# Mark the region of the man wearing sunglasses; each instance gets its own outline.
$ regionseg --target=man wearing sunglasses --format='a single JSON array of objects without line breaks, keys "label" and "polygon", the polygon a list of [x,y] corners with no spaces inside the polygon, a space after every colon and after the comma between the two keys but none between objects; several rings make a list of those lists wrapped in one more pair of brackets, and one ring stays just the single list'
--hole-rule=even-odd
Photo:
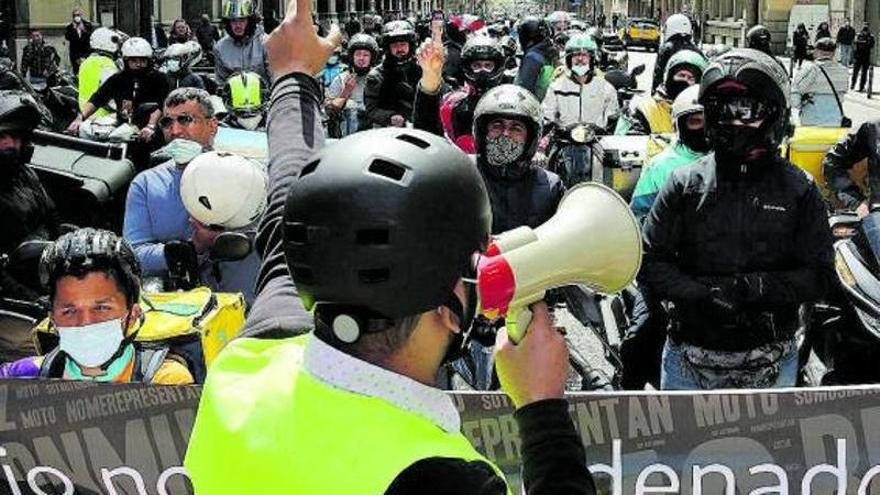
[{"label": "man wearing sunglasses", "polygon": [[644,227],[645,257],[640,280],[651,292],[671,306],[669,333],[663,356],[661,387],[665,389],[759,388],[794,386],[799,368],[794,337],[800,305],[821,299],[833,276],[832,240],[822,199],[812,179],[779,155],[779,144],[790,128],[790,90],[787,73],[771,56],[753,49],[737,49],[720,56],[706,69],[700,87],[699,102],[704,106],[706,135],[714,152],[694,163],[674,170],[655,201]]},{"label": "man wearing sunglasses", "polygon": [[164,252],[164,242],[191,239],[198,254],[207,251],[217,234],[205,226],[191,221],[180,196],[180,181],[186,165],[205,150],[212,149],[218,126],[208,92],[195,88],[181,88],[172,92],[165,101],[163,115],[158,124],[168,144],[160,152],[170,157],[164,163],[140,173],[134,178],[128,192],[123,230],[124,238],[131,243],[141,264],[145,277],[165,275],[167,268]]}]

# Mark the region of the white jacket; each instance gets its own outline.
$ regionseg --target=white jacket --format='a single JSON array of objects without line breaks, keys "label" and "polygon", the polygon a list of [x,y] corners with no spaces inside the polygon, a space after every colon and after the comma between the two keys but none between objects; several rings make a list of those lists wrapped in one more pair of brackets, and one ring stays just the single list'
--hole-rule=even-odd
[{"label": "white jacket", "polygon": [[608,127],[608,119],[619,114],[619,106],[616,91],[612,85],[599,76],[594,76],[589,83],[583,85],[573,79],[569,73],[552,82],[542,103],[545,121],[554,123],[561,127],[576,123],[590,123],[604,128]]}]

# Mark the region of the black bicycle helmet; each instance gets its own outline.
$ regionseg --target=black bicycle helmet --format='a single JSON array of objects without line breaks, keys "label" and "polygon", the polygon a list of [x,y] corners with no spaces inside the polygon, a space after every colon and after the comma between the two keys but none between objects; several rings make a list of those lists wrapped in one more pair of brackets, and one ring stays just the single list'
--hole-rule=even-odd
[{"label": "black bicycle helmet", "polygon": [[[362,332],[383,331],[370,323],[377,319],[396,319],[416,315],[448,303],[458,278],[469,272],[472,254],[486,246],[491,223],[491,211],[487,193],[479,172],[467,155],[443,138],[423,131],[387,128],[357,133],[319,151],[302,170],[290,189],[284,212],[284,235],[286,259],[289,271],[307,308],[315,308],[316,317],[332,328],[337,337],[345,342],[354,342]],[[349,317],[341,332],[336,324],[341,314]],[[358,323],[352,332],[351,320]]]},{"label": "black bicycle helmet", "polygon": [[140,293],[140,282],[141,270],[139,261],[132,248],[126,240],[109,231],[90,228],[82,228],[61,236],[50,246],[44,250],[41,257],[39,270],[41,283],[48,289],[50,300],[54,300],[57,280],[65,276],[82,277],[91,272],[104,270],[112,272],[126,296],[127,304],[132,305],[138,301]]},{"label": "black bicycle helmet", "polygon": [[[461,57],[462,69],[466,79],[479,88],[485,90],[500,84],[506,68],[506,57],[503,49],[498,41],[488,36],[476,36],[467,41],[462,50]],[[494,61],[494,70],[490,72],[474,72],[470,66],[474,61]]]}]

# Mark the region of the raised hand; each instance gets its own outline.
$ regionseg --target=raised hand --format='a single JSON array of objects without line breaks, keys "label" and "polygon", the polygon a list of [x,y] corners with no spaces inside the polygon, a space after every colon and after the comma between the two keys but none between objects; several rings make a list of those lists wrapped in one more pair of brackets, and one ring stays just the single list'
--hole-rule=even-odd
[{"label": "raised hand", "polygon": [[266,39],[264,43],[267,53],[270,69],[275,79],[294,72],[299,72],[314,76],[322,70],[333,51],[341,44],[343,36],[338,26],[334,24],[327,37],[318,37],[312,23],[312,15],[311,0],[290,0],[284,20]]}]

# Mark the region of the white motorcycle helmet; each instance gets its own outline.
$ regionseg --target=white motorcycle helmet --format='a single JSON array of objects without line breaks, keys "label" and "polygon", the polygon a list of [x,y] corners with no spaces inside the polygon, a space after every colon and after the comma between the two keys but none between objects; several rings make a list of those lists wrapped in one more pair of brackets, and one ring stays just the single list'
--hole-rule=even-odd
[{"label": "white motorcycle helmet", "polygon": [[186,69],[190,68],[199,62],[202,58],[202,50],[200,45],[195,41],[188,41],[184,43],[176,43],[169,46],[165,51],[163,55],[163,63],[162,68],[163,72],[174,74]]},{"label": "white motorcycle helmet", "polygon": [[121,40],[119,34],[114,30],[104,27],[98,27],[91,35],[89,40],[91,49],[100,51],[115,55],[119,51]]},{"label": "white motorcycle helmet", "polygon": [[670,16],[666,21],[663,32],[664,36],[664,40],[668,40],[677,35],[681,35],[692,36],[693,32],[691,22],[686,15],[679,13]]},{"label": "white motorcycle helmet", "polygon": [[137,37],[133,37],[123,42],[121,50],[123,59],[132,58],[143,58],[152,59],[153,55],[153,50],[148,41],[143,38]]},{"label": "white motorcycle helmet", "polygon": [[694,113],[702,112],[704,109],[703,105],[698,102],[699,92],[700,88],[699,84],[695,84],[682,91],[675,99],[671,107],[671,112],[674,122],[678,122],[679,117],[685,116]]},{"label": "white motorcycle helmet", "polygon": [[188,164],[181,178],[180,190],[183,203],[188,212],[193,218],[206,225],[221,227],[227,230],[240,229],[256,222],[267,208],[267,198],[268,178],[264,167],[256,162],[240,156],[222,152],[211,151],[200,155]]}]

